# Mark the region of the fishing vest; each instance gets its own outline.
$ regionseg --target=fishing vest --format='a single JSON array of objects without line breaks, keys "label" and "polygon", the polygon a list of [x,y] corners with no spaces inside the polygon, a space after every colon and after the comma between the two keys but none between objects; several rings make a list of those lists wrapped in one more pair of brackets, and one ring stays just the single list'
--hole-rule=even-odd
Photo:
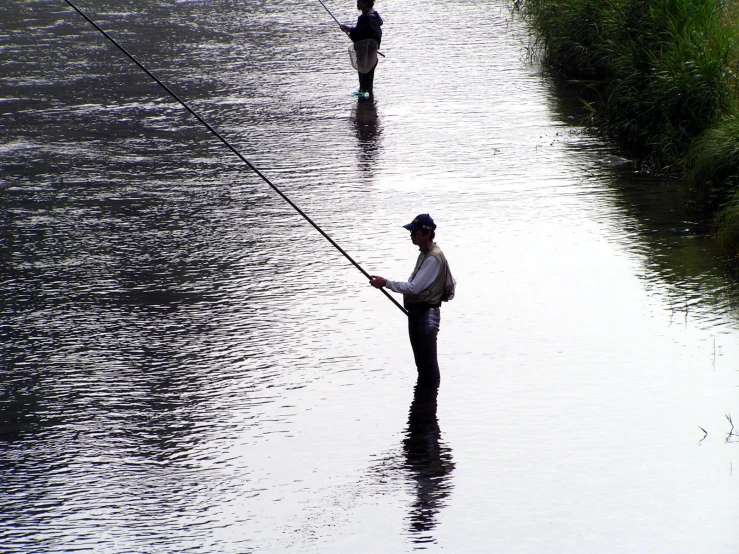
[{"label": "fishing vest", "polygon": [[443,253],[436,243],[433,243],[426,252],[420,254],[410,279],[412,281],[428,256],[434,256],[440,263],[440,269],[438,275],[429,287],[416,295],[404,294],[404,305],[406,309],[419,308],[434,308],[439,307],[442,301],[442,296],[444,292],[447,270],[447,262]]}]

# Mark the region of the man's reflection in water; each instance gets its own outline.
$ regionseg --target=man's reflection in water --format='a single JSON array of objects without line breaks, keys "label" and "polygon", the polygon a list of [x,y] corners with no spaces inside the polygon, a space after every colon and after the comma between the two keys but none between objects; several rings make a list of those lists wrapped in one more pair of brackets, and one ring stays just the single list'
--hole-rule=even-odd
[{"label": "man's reflection in water", "polygon": [[436,517],[438,513],[446,504],[446,500],[451,491],[451,473],[454,468],[450,447],[440,443],[440,430],[437,418],[437,398],[439,381],[427,382],[419,380],[415,388],[413,400],[410,407],[407,433],[403,443],[405,458],[405,466],[415,484],[416,498],[409,513],[410,531],[414,542],[419,544],[433,542],[432,532],[437,524]]},{"label": "man's reflection in water", "polygon": [[373,99],[359,99],[355,108],[352,119],[355,127],[356,134],[360,148],[359,159],[360,168],[367,171],[371,171],[374,167],[376,155],[379,151],[379,139],[381,132],[381,128],[378,122],[378,118],[375,100]]}]

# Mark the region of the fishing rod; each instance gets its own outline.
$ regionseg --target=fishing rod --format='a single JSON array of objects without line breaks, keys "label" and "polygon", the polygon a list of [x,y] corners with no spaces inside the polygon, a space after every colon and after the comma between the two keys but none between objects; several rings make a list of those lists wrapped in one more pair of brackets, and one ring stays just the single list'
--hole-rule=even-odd
[{"label": "fishing rod", "polygon": [[[350,262],[369,280],[370,275],[302,210],[279,189],[217,131],[185,102],[132,55],[98,25],[92,19],[69,0],[63,0],[71,7],[132,61],[190,113],[266,183],[284,200],[295,210],[326,239]],[[408,315],[407,310],[402,306],[384,289],[378,289],[405,314]]]},{"label": "fishing rod", "polygon": [[337,25],[341,26],[341,24],[332,13],[326,6],[322,0],[318,0],[320,3],[329,14],[334,20],[337,24]]},{"label": "fishing rod", "polygon": [[[318,0],[319,2],[339,26],[340,27],[342,25],[327,7],[322,0]],[[382,52],[378,51],[377,50],[377,54],[383,57],[385,57],[385,56]]]}]

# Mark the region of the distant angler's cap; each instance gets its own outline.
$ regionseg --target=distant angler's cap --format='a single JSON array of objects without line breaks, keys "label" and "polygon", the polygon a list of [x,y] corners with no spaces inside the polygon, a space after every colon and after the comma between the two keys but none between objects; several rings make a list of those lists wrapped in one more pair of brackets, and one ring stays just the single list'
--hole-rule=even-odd
[{"label": "distant angler's cap", "polygon": [[436,227],[435,223],[429,214],[420,214],[410,223],[403,227],[410,231],[415,231],[421,229],[433,231]]}]

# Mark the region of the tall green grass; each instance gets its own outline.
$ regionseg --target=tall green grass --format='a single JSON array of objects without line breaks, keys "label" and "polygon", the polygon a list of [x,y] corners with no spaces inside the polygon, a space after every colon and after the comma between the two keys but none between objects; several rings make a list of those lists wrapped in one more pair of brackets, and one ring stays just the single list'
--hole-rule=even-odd
[{"label": "tall green grass", "polygon": [[[640,153],[647,167],[657,171],[684,174],[697,192],[696,198],[719,214],[716,220],[721,243],[739,253],[739,127],[735,114],[739,114],[739,82],[735,70],[739,56],[739,32],[733,23],[737,3],[718,0],[518,0],[518,8],[535,31],[544,60],[558,73],[587,87],[594,122],[600,130]],[[737,216],[728,216],[735,209]]]}]

